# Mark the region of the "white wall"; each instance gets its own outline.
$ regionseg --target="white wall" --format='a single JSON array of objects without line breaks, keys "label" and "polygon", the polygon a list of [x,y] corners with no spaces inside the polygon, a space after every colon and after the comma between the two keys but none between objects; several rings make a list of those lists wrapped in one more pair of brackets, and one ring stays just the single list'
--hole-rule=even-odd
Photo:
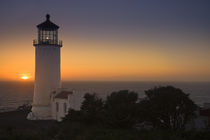
[{"label": "white wall", "polygon": [[32,108],[33,113],[36,117],[41,119],[45,118],[49,118],[51,116],[50,97],[52,91],[56,89],[61,87],[60,76],[60,47],[53,45],[39,45],[35,47],[35,58],[36,56],[35,63],[35,75],[34,94]]},{"label": "white wall", "polygon": [[[55,98],[52,104],[52,109],[53,107],[52,111],[52,115],[53,119],[57,120],[58,121],[62,121],[62,118],[65,117],[66,114],[67,116],[69,108],[69,104],[67,103],[69,103],[67,99],[63,99]],[[66,107],[66,113],[64,110],[64,103],[66,103],[67,107],[66,105],[67,109]],[[57,111],[56,108],[56,103],[58,103],[59,104],[58,109]]]}]

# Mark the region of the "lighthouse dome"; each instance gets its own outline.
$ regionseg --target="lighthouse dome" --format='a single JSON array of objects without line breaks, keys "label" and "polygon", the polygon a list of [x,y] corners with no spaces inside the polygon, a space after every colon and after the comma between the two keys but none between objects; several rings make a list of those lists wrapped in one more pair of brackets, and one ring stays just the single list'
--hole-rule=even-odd
[{"label": "lighthouse dome", "polygon": [[45,30],[56,30],[60,27],[59,26],[50,21],[50,16],[48,13],[46,16],[46,21],[38,25],[37,26],[38,29]]}]

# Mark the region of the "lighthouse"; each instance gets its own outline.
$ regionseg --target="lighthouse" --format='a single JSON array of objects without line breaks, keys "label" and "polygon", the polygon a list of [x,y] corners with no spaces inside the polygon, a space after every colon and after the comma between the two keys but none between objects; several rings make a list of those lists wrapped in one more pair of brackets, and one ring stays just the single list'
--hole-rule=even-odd
[{"label": "lighthouse", "polygon": [[34,91],[32,107],[32,111],[29,115],[31,119],[32,118],[36,120],[45,120],[52,119],[51,111],[51,100],[52,92],[60,88],[61,88],[61,84],[60,63],[60,50],[62,46],[62,41],[58,40],[58,32],[59,26],[51,22],[49,13],[46,16],[46,21],[38,25],[37,24],[38,34],[38,38],[32,42],[35,48],[35,76]]}]

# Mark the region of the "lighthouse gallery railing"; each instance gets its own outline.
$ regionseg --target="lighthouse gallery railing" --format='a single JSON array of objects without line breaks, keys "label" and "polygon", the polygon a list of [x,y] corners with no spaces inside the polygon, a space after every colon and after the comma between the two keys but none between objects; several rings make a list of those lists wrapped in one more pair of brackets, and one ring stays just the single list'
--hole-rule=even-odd
[{"label": "lighthouse gallery railing", "polygon": [[34,41],[33,39],[33,44],[34,46],[39,45],[55,45],[62,46],[62,41],[61,40],[57,41],[51,40],[44,40],[40,41],[36,39]]}]

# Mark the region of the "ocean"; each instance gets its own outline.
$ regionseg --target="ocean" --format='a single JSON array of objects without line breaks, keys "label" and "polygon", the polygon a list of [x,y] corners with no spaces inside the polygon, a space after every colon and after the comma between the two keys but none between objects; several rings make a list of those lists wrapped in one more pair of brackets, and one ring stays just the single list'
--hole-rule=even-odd
[{"label": "ocean", "polygon": [[[186,93],[190,94],[190,98],[197,104],[201,106],[202,106],[203,103],[208,102],[210,103],[210,82],[87,82],[89,81],[81,82],[75,82],[71,81],[69,82],[63,82],[62,85],[63,88],[67,88],[71,90],[74,90],[77,95],[78,93],[78,96],[82,96],[86,93],[96,93],[99,97],[104,98],[109,94],[114,91],[123,90],[130,90],[138,92],[140,98],[144,97],[144,91],[154,87],[156,86],[160,86],[171,85],[173,86],[181,89]],[[32,102],[33,94],[33,82],[0,82],[0,112],[3,112],[15,110],[18,106],[22,105],[25,103],[30,103]]]}]

